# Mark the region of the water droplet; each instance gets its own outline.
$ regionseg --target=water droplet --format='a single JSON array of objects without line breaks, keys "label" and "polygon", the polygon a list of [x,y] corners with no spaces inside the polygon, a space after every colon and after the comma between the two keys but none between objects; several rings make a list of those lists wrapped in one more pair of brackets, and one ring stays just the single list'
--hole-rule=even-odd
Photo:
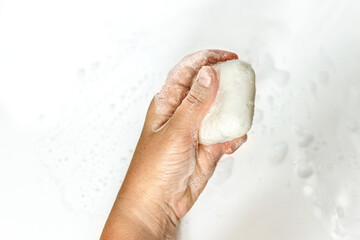
[{"label": "water droplet", "polygon": [[308,163],[302,163],[304,164],[300,164],[297,168],[297,175],[301,178],[306,179],[313,175],[313,170],[312,166]]},{"label": "water droplet", "polygon": [[98,70],[100,68],[101,64],[100,62],[96,62],[91,65],[91,69],[94,71]]},{"label": "water droplet", "polygon": [[116,108],[116,104],[115,103],[111,103],[113,104],[110,104],[110,109],[113,110]]},{"label": "water droplet", "polygon": [[285,158],[288,152],[288,144],[284,142],[280,142],[275,144],[270,148],[268,156],[269,156],[270,163],[274,164],[278,164],[282,162]]},{"label": "water droplet", "polygon": [[304,147],[306,147],[310,145],[314,138],[311,132],[308,130],[299,126],[297,126],[295,130],[295,131],[298,136],[298,138],[299,146]]}]

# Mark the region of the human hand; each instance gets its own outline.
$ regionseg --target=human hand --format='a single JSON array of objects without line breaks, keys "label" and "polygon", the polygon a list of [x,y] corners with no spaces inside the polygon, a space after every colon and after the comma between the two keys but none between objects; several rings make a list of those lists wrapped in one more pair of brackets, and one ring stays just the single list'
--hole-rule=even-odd
[{"label": "human hand", "polygon": [[[203,119],[209,110],[215,98],[219,83],[215,70],[208,65],[237,58],[236,54],[220,50],[203,50],[187,56],[181,60],[167,76],[166,83],[150,104],[141,136],[137,146],[126,176],[103,232],[102,239],[170,239],[174,237],[176,227],[180,221],[191,208],[203,190],[214,171],[218,161],[223,154],[231,154],[246,141],[246,136],[224,143],[220,143],[208,146],[199,144],[198,139],[199,128]],[[196,75],[196,81],[192,81]]]}]

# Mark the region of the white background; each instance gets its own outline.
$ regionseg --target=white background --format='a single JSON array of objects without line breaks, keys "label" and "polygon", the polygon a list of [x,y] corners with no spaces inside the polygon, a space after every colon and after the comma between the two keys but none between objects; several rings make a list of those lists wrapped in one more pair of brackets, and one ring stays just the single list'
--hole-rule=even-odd
[{"label": "white background", "polygon": [[139,135],[148,103],[161,86],[169,70],[186,54],[205,48],[219,48],[237,52],[240,58],[251,63],[257,75],[257,94],[254,124],[248,135],[249,140],[236,154],[221,161],[213,178],[199,200],[180,225],[177,239],[316,240],[345,239],[359,239],[359,189],[359,150],[360,58],[359,1],[311,0],[296,1],[280,0],[169,1],[67,0],[0,0],[0,239],[98,239],[110,208],[123,178]]}]

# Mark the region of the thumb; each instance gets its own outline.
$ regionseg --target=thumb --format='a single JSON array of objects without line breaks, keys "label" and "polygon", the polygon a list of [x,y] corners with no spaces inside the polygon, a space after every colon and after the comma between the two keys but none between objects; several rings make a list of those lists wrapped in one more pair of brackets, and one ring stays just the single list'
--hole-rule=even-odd
[{"label": "thumb", "polygon": [[184,99],[181,104],[176,110],[170,122],[175,122],[176,124],[180,124],[184,127],[194,128],[198,129],[203,119],[209,110],[216,96],[217,91],[219,84],[216,72],[212,67],[208,66],[203,66],[199,71],[197,76],[188,94]]}]

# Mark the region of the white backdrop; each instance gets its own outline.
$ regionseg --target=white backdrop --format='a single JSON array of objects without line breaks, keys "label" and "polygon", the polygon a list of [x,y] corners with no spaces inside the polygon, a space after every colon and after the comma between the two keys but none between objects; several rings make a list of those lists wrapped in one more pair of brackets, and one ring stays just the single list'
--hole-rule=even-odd
[{"label": "white backdrop", "polygon": [[359,190],[360,166],[359,152],[360,54],[360,1],[310,0],[295,1],[279,0],[170,1],[166,0],[145,1],[87,0],[0,0],[0,239],[98,239],[107,216],[123,178],[139,135],[148,104],[165,79],[167,73],[184,55],[200,49],[217,48],[234,51],[244,60],[252,64],[257,76],[257,94],[254,124],[248,136],[248,141],[236,154],[221,161],[210,184],[180,226],[177,239],[196,240],[242,239],[251,240],[301,240],[360,239],[360,194]]}]

